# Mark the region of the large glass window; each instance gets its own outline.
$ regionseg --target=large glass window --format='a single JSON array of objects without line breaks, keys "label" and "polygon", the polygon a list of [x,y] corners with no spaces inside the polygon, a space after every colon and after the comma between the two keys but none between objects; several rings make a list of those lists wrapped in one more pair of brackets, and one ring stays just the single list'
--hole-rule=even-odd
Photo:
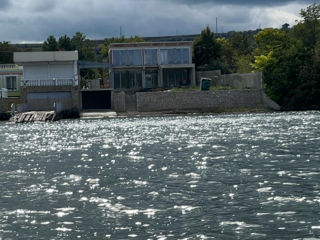
[{"label": "large glass window", "polygon": [[118,72],[114,72],[114,88],[117,89],[129,89],[142,88],[142,72],[140,71],[116,71]]},{"label": "large glass window", "polygon": [[186,86],[190,85],[190,74],[189,76],[190,70],[188,69],[164,69],[163,72],[163,81],[164,87],[177,87]]},{"label": "large glass window", "polygon": [[17,76],[6,76],[6,88],[10,91],[15,91],[19,88],[16,87],[18,87],[17,80]]},{"label": "large glass window", "polygon": [[152,71],[146,71],[145,74],[146,88],[157,88],[158,86],[158,71],[154,70]]},{"label": "large glass window", "polygon": [[190,59],[189,48],[174,48],[172,49],[160,49],[160,61],[162,65],[165,64],[188,64],[190,63]]},{"label": "large glass window", "polygon": [[142,65],[142,50],[114,50],[112,51],[113,61],[113,65],[118,66],[138,66]]},{"label": "large glass window", "polygon": [[147,65],[157,65],[158,63],[157,49],[145,49],[144,52],[144,64]]}]

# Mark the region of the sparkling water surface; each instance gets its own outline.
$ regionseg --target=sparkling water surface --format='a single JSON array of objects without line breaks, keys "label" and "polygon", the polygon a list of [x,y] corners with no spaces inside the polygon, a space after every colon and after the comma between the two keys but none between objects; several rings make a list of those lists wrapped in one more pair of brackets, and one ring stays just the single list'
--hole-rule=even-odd
[{"label": "sparkling water surface", "polygon": [[320,112],[292,112],[286,113],[236,114],[193,116],[179,116],[118,118],[99,120],[67,120],[50,123],[16,124],[0,122],[0,239],[212,239],[320,239]]}]

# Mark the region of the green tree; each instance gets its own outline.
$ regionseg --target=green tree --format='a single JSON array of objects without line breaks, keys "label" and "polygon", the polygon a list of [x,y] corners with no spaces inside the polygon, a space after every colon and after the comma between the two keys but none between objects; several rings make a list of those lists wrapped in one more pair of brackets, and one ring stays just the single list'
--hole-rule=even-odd
[{"label": "green tree", "polygon": [[42,46],[42,50],[45,51],[58,51],[58,44],[55,37],[52,35],[50,35],[47,39],[47,40],[43,42]]},{"label": "green tree", "polygon": [[266,90],[269,96],[280,104],[285,105],[288,100],[290,94],[290,89],[296,88],[297,84],[297,71],[299,62],[296,59],[298,52],[295,46],[295,41],[290,39],[287,33],[278,29],[274,29],[268,28],[258,33],[255,37],[257,48],[255,51],[255,60],[252,65],[255,69],[264,73],[264,79]]},{"label": "green tree", "polygon": [[225,38],[220,38],[216,39],[217,42],[220,46],[220,55],[219,60],[214,61],[219,63],[221,65],[216,67],[220,67],[221,71],[224,73],[231,73],[236,71],[236,64],[235,59],[237,55],[236,51],[234,49],[231,44],[230,40],[229,40]]},{"label": "green tree", "polygon": [[96,58],[95,53],[95,48],[92,42],[88,39],[86,37],[83,33],[79,32],[75,32],[77,33],[72,37],[71,41],[72,47],[73,49],[78,50],[79,58],[79,60],[82,60],[95,61]]},{"label": "green tree", "polygon": [[58,41],[58,46],[59,50],[66,51],[70,51],[74,50],[71,43],[71,39],[66,35],[65,35],[61,37],[60,37]]},{"label": "green tree", "polygon": [[214,34],[211,30],[209,26],[208,26],[204,29],[203,29],[199,37],[195,40],[194,39],[193,45],[194,55],[193,53],[194,58],[194,62],[196,66],[209,65],[214,65],[218,61],[220,56],[221,48],[220,44],[217,42]]},{"label": "green tree", "polygon": [[237,55],[246,55],[251,54],[254,48],[254,39],[251,39],[253,38],[249,36],[249,34],[242,32],[241,32],[233,34],[230,40],[231,44],[233,48],[237,53]]},{"label": "green tree", "polygon": [[14,63],[13,62],[13,52],[20,50],[16,47],[12,45],[8,42],[4,41],[5,42],[0,42],[0,64]]},{"label": "green tree", "polygon": [[253,56],[249,54],[245,55],[240,55],[235,57],[237,73],[249,73],[253,71],[254,70],[252,66]]},{"label": "green tree", "polygon": [[315,3],[307,7],[307,9],[302,9],[300,13],[300,15],[304,18],[303,22],[305,26],[305,29],[308,35],[303,38],[308,38],[310,42],[310,46],[314,49],[319,38],[320,24],[319,20],[320,18],[320,5],[319,5]]}]

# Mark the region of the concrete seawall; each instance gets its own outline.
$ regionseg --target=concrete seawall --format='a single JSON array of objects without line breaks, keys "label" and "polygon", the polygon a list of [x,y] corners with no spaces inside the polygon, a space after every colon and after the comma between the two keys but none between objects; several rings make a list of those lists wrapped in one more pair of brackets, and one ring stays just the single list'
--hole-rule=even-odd
[{"label": "concrete seawall", "polygon": [[[236,110],[243,109],[252,110],[256,109],[275,110],[280,110],[279,106],[266,96],[262,90],[228,90],[206,91],[196,91],[174,92],[167,91],[159,92],[137,92],[135,98],[130,97],[130,109],[126,107],[128,99],[123,91],[114,95],[114,110],[118,112],[134,111],[141,112],[162,112],[160,111],[177,112],[183,111],[190,112],[222,112],[228,110]],[[134,103],[136,107],[133,108]]]},{"label": "concrete seawall", "polygon": [[227,109],[256,109],[269,108],[273,109],[271,106],[267,105],[263,98],[263,92],[260,90],[222,90],[218,91],[198,92],[169,92],[147,93],[137,93],[137,112],[162,111],[194,111],[217,112],[223,111]]}]

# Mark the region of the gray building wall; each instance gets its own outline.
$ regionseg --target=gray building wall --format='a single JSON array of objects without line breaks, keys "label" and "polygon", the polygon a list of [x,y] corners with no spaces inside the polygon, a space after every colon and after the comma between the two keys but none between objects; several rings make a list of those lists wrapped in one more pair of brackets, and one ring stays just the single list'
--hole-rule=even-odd
[{"label": "gray building wall", "polygon": [[227,74],[221,75],[220,69],[216,71],[201,71],[197,72],[197,79],[199,83],[202,77],[206,78],[210,78],[212,81],[212,85],[217,86],[224,86],[239,89],[263,89],[263,76],[261,72],[257,73],[251,73],[241,74],[237,73],[231,74]]},{"label": "gray building wall", "polygon": [[[25,106],[25,111],[40,111],[53,110],[53,106],[55,102],[59,103],[59,107],[61,111],[74,110],[80,110],[80,104],[79,89],[78,87],[64,86],[59,86],[61,87],[55,86],[57,87],[27,87],[22,89],[21,98]],[[46,93],[51,96],[55,93],[67,93],[71,96],[68,98],[53,98],[51,97],[39,99],[28,99],[28,94],[32,94],[34,95],[38,93],[43,96]]]}]

